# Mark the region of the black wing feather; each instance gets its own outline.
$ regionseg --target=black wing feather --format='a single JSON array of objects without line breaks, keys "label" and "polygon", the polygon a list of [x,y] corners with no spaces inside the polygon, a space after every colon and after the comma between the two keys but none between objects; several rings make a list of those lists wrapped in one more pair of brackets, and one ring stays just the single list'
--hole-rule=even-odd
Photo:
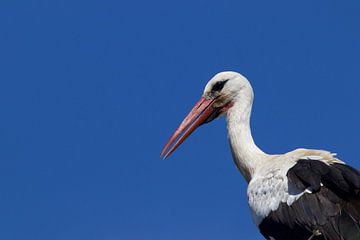
[{"label": "black wing feather", "polygon": [[[299,160],[295,166],[290,169],[287,174],[290,190],[290,185],[294,185],[302,191],[310,189],[311,193],[306,193],[302,196],[290,206],[285,203],[281,203],[278,209],[272,212],[263,220],[259,226],[261,233],[268,239],[283,240],[287,239],[296,240],[335,240],[360,240],[360,173],[355,169],[345,164],[335,163],[329,165],[317,160]],[[314,234],[321,233],[321,235]]]}]

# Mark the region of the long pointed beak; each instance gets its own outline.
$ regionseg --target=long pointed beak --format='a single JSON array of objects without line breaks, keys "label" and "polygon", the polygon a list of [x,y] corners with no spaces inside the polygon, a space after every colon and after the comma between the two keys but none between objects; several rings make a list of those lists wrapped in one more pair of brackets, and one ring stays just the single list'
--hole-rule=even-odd
[{"label": "long pointed beak", "polygon": [[[208,100],[203,97],[202,96],[198,102],[195,105],[190,112],[182,122],[176,130],[162,151],[160,156],[162,156],[164,160],[181,145],[188,136],[193,132],[194,132],[196,128],[207,121],[209,117],[213,114],[216,109],[212,106],[215,100],[213,99]],[[174,145],[170,148],[170,147],[177,138],[179,138]],[[167,151],[169,149],[171,150]]]}]

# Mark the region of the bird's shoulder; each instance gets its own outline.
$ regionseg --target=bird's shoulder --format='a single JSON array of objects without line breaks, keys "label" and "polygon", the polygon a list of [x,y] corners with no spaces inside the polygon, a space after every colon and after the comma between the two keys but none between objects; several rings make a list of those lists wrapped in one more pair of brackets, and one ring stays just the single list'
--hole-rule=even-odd
[{"label": "bird's shoulder", "polygon": [[328,151],[324,150],[312,149],[299,148],[292,151],[288,152],[284,154],[271,155],[267,160],[263,162],[262,166],[260,166],[258,170],[258,174],[262,175],[266,175],[266,172],[272,172],[276,171],[281,173],[282,175],[286,175],[288,171],[298,163],[305,161],[319,161],[328,165],[336,163],[340,164],[344,164],[344,162],[337,158],[335,153]]},{"label": "bird's shoulder", "polygon": [[321,161],[328,164],[337,163],[345,163],[336,157],[338,155],[336,154],[326,150],[312,149],[299,148],[294,150],[283,155],[284,158],[290,158],[297,162],[297,161],[302,160],[314,160]]},{"label": "bird's shoulder", "polygon": [[287,175],[289,183],[295,184],[297,188],[302,190],[306,189],[314,193],[319,191],[323,186],[332,190],[339,194],[345,192],[351,195],[355,193],[351,191],[358,192],[360,187],[360,172],[356,169],[346,164],[335,156],[336,154],[320,150],[299,150],[300,153],[304,153],[305,154],[297,158],[296,163],[287,171]]},{"label": "bird's shoulder", "polygon": [[337,154],[326,150],[300,148],[291,151],[284,154],[274,155],[273,161],[277,161],[282,162],[286,161],[295,163],[299,161],[300,160],[314,160],[321,161],[328,164],[337,163],[344,163],[344,162],[337,158]]}]

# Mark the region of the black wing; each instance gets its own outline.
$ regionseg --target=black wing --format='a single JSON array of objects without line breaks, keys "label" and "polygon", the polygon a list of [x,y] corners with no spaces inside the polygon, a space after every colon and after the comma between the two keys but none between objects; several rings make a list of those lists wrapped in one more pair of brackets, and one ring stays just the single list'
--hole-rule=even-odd
[{"label": "black wing", "polygon": [[290,206],[285,203],[281,203],[278,209],[272,212],[263,220],[259,226],[261,232],[267,239],[284,240],[282,239],[299,240],[360,240],[360,173],[355,169],[344,164],[336,163],[329,165],[317,160],[299,160],[296,165],[289,170],[287,174],[289,182],[289,186],[295,186],[303,191],[308,188],[309,192],[304,194]]}]

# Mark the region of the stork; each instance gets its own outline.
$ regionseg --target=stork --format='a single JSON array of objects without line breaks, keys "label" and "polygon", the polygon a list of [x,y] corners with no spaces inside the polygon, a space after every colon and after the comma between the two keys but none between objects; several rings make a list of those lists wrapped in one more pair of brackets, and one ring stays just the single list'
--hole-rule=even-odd
[{"label": "stork", "polygon": [[268,154],[262,151],[254,142],[250,127],[250,118],[253,100],[253,90],[248,80],[242,75],[236,72],[227,71],[216,74],[206,85],[202,96],[174,133],[162,151],[161,155],[165,159],[198,127],[215,119],[222,115],[226,116],[229,140],[235,164],[248,184],[247,195],[252,219],[267,240],[360,240],[360,172],[346,164],[329,151],[300,148],[284,154]]}]

